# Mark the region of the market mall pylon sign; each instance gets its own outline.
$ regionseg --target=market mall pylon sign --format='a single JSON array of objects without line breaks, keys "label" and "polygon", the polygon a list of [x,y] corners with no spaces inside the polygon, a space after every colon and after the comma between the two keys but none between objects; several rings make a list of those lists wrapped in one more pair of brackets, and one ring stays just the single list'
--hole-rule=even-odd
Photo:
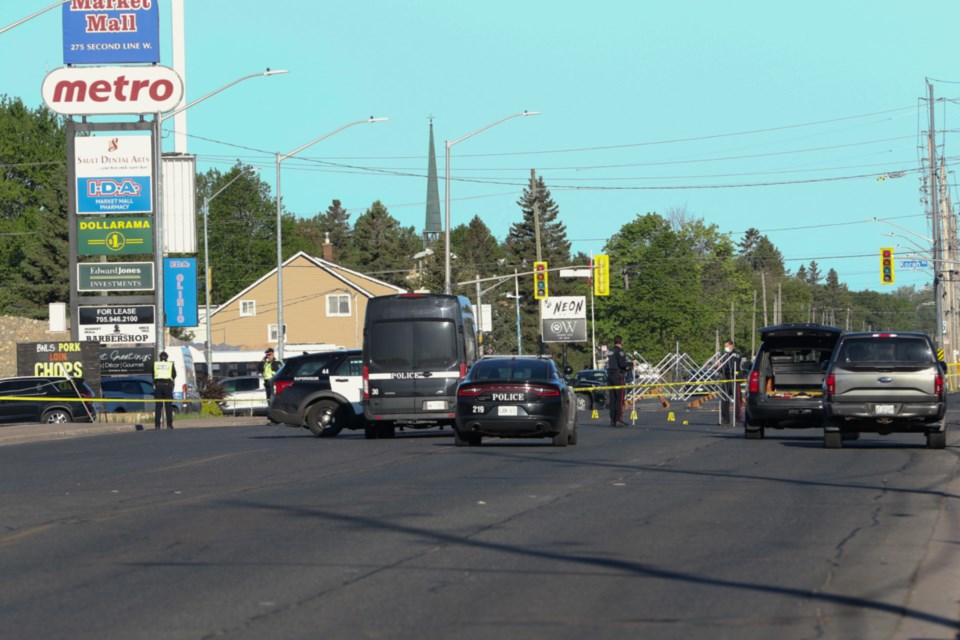
[{"label": "market mall pylon sign", "polygon": [[183,83],[179,75],[171,68],[162,66],[101,66],[97,67],[63,67],[52,71],[45,78],[42,87],[42,95],[45,105],[54,112],[64,115],[135,115],[171,111],[181,102],[183,94]]}]

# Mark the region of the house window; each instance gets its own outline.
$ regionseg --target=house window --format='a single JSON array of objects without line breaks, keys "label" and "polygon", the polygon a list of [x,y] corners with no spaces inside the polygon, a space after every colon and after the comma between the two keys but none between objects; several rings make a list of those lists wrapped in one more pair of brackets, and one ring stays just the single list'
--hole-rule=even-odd
[{"label": "house window", "polygon": [[240,317],[250,317],[256,315],[256,300],[241,300],[239,304],[240,306]]},{"label": "house window", "polygon": [[[276,343],[279,339],[277,328],[278,325],[276,323],[268,325],[268,342]],[[287,324],[284,324],[284,335],[286,335]]]},{"label": "house window", "polygon": [[327,317],[336,317],[351,316],[350,302],[350,297],[347,293],[340,295],[329,295],[326,297],[327,301]]}]

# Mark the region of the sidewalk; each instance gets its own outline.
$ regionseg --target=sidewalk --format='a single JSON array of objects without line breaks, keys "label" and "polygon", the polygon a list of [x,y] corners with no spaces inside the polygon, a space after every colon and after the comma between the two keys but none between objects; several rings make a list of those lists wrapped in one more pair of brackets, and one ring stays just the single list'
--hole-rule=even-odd
[{"label": "sidewalk", "polygon": [[[0,446],[37,442],[59,439],[138,431],[136,422],[109,422],[56,424],[34,423],[0,426]],[[219,417],[174,420],[174,429],[268,425],[267,417],[259,416],[248,417],[223,416]],[[139,422],[143,430],[153,430],[153,424],[152,420]]]}]

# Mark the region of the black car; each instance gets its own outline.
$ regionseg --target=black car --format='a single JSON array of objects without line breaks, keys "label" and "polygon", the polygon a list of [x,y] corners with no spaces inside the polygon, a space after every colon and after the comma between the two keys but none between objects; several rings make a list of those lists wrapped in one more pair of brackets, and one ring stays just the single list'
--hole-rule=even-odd
[{"label": "black car", "polygon": [[533,357],[485,358],[475,363],[457,389],[456,417],[454,427],[456,446],[479,446],[483,437],[520,438],[551,437],[553,445],[563,447],[578,442],[576,399],[573,390],[566,384],[552,360]]},{"label": "black car", "polygon": [[567,378],[567,384],[575,389],[577,409],[583,411],[595,408],[603,409],[607,402],[608,392],[605,388],[608,384],[607,372],[603,369],[578,370],[572,378]]},{"label": "black car", "polygon": [[76,422],[93,422],[96,417],[96,409],[94,403],[85,400],[93,398],[93,391],[80,379],[34,376],[36,377],[17,377],[0,379],[0,423],[27,422],[59,423]]},{"label": "black car", "polygon": [[808,323],[776,325],[760,329],[762,343],[754,359],[747,381],[744,416],[745,437],[749,439],[762,439],[767,428],[797,427],[802,428],[818,428],[822,427],[823,407],[822,388],[825,368],[843,331],[836,327]]},{"label": "black car", "polygon": [[343,428],[357,429],[366,426],[361,407],[363,381],[362,376],[362,352],[358,350],[341,350],[314,353],[288,358],[282,367],[273,378],[274,391],[267,411],[268,417],[275,422],[290,426],[307,428],[318,437],[332,437],[338,435]]}]

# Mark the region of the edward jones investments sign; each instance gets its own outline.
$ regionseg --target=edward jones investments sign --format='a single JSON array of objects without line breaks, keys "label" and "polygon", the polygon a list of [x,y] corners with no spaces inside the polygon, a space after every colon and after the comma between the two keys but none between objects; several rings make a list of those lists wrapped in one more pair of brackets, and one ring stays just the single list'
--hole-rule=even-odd
[{"label": "edward jones investments sign", "polygon": [[71,0],[63,6],[62,16],[64,64],[158,63],[160,59],[159,43],[159,20],[157,3],[153,0]]}]

